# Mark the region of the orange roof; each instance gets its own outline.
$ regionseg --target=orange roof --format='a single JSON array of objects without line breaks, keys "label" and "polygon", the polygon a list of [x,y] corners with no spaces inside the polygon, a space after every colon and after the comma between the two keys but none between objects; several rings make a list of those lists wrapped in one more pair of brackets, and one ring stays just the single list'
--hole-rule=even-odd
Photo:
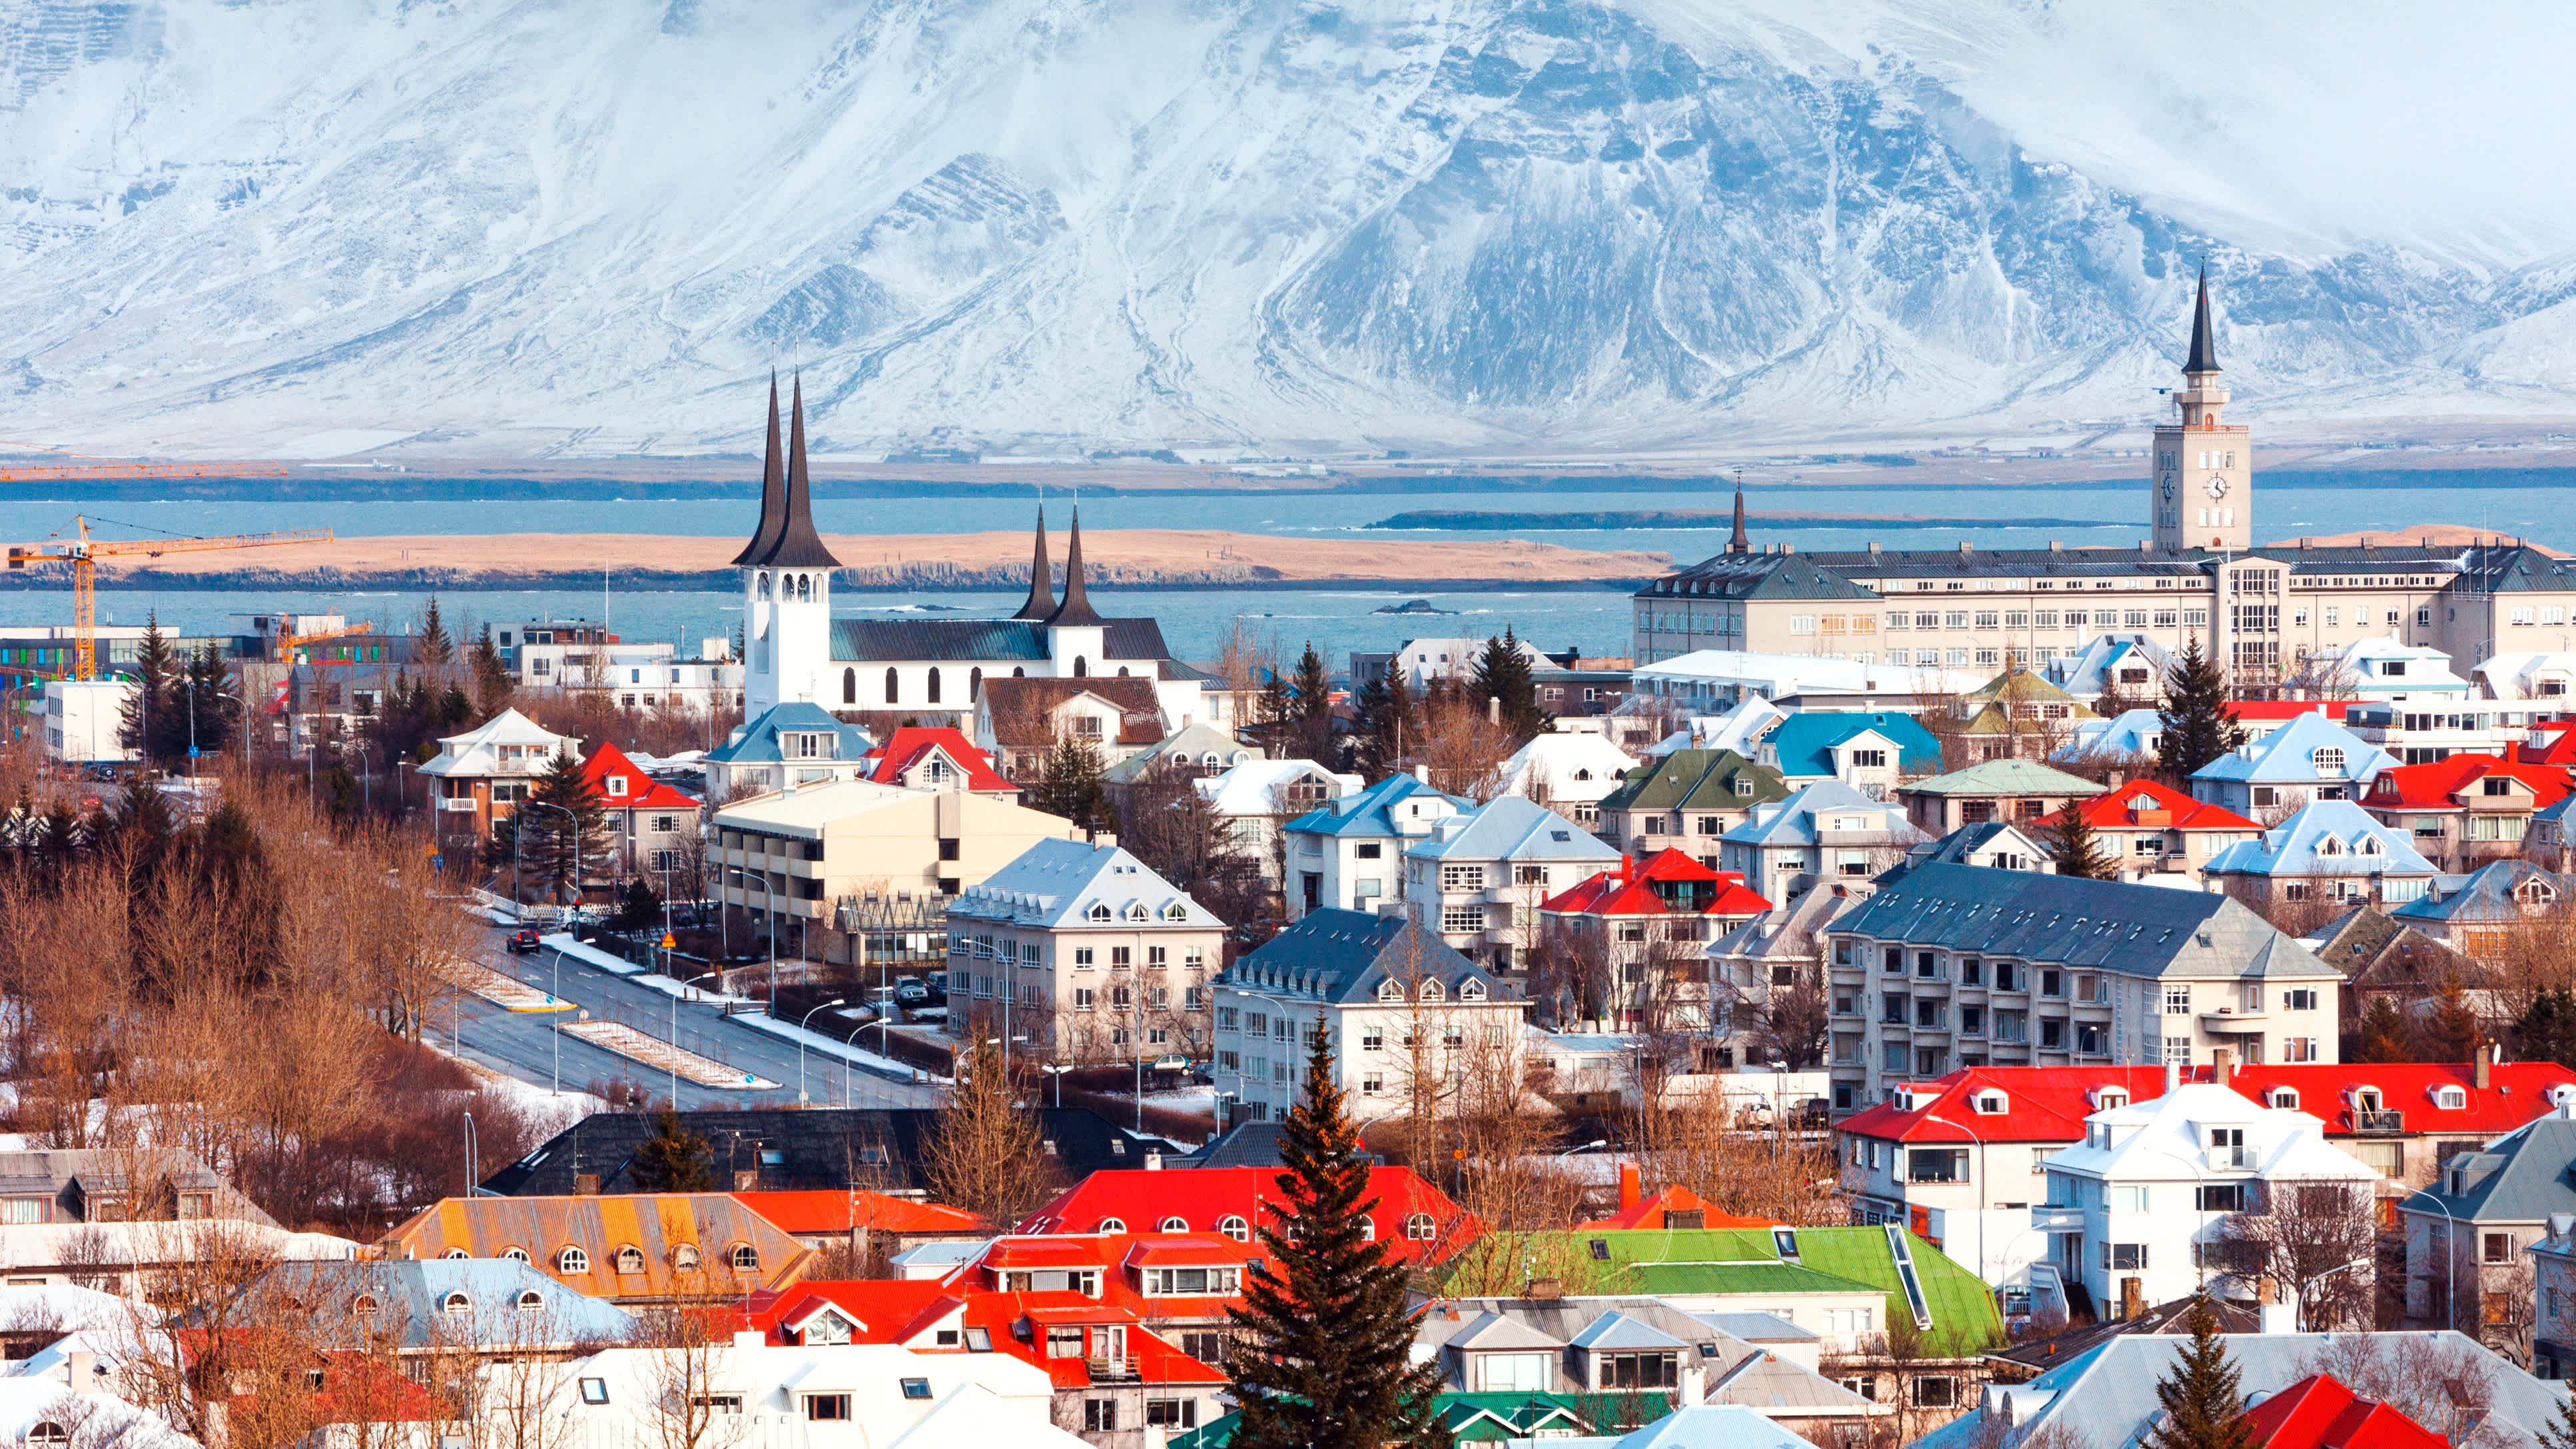
[{"label": "orange roof", "polygon": [[650,777],[612,742],[602,741],[583,763],[582,776],[600,798],[605,808],[697,810],[701,802]]},{"label": "orange roof", "polygon": [[2533,791],[2535,808],[2545,808],[2569,792],[2567,770],[2551,765],[2512,763],[2492,754],[2463,753],[2430,762],[2392,767],[2379,774],[2361,801],[2365,806],[2431,809],[2455,808],[2463,803],[2455,797],[2487,777],[2505,777],[2520,781]]},{"label": "orange roof", "polygon": [[2286,1387],[2245,1412],[2250,1449],[2449,1449],[2449,1441],[2386,1403],[2361,1397],[2332,1376],[2320,1372]]},{"label": "orange roof", "polygon": [[2154,780],[2140,779],[2122,784],[2072,806],[2095,829],[2169,828],[2188,831],[2226,831],[2259,834],[2262,828],[2258,823],[2215,804],[2199,801],[2187,794]]},{"label": "orange roof", "polygon": [[987,1231],[981,1220],[973,1214],[941,1204],[915,1201],[855,1188],[847,1190],[788,1190],[737,1192],[731,1196],[786,1233],[801,1235],[843,1233],[864,1228],[911,1236],[944,1235],[975,1236]]},{"label": "orange roof", "polygon": [[1612,1215],[1580,1224],[1581,1229],[1595,1230],[1628,1229],[1663,1230],[1672,1227],[1665,1214],[1675,1211],[1703,1213],[1702,1227],[1710,1229],[1762,1229],[1781,1225],[1775,1220],[1724,1213],[1687,1186],[1669,1186]]}]

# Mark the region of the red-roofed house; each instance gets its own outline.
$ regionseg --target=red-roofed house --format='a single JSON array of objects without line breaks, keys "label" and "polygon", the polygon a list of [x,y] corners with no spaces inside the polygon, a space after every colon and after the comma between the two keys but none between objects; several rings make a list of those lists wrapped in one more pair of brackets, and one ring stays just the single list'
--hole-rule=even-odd
[{"label": "red-roofed house", "polygon": [[2576,719],[2559,719],[2533,722],[2524,738],[2512,745],[2508,756],[2514,763],[2576,769]]},{"label": "red-roofed house", "polygon": [[[1897,1086],[1889,1099],[1836,1124],[1843,1181],[1857,1221],[1905,1223],[2012,1295],[2029,1285],[2029,1267],[2058,1256],[2050,1233],[2029,1231],[2029,1206],[2047,1200],[2040,1160],[2082,1140],[2088,1114],[2162,1095],[2166,1080],[2161,1066],[1969,1067],[1936,1079]],[[2381,1172],[2382,1209],[2433,1180],[2439,1163],[2552,1111],[2561,1093],[2576,1097],[2576,1070],[2546,1062],[2481,1062],[2464,1064],[2301,1064],[2236,1067],[2230,1061],[2185,1070],[2184,1080],[2223,1083],[2267,1107],[2302,1111],[2323,1121],[2327,1140]]]},{"label": "red-roofed house", "polygon": [[[1705,1030],[1709,976],[1705,945],[1772,908],[1769,901],[1746,885],[1741,873],[1716,870],[1678,849],[1667,848],[1647,858],[1623,856],[1615,868],[1595,874],[1538,905],[1542,932],[1581,952],[1599,954],[1618,997],[1611,1004],[1618,1029]],[[1729,983],[1752,989],[1755,982]]]},{"label": "red-roofed house", "polygon": [[1633,1161],[1618,1163],[1618,1210],[1612,1215],[1578,1224],[1578,1229],[1613,1230],[1766,1229],[1782,1225],[1772,1220],[1730,1214],[1722,1211],[1685,1185],[1668,1186],[1648,1196],[1642,1193],[1639,1166]]},{"label": "red-roofed house", "polygon": [[[1248,1244],[1254,1225],[1275,1220],[1282,1204],[1278,1169],[1261,1167],[1209,1168],[1167,1171],[1149,1169],[1096,1171],[1034,1212],[1014,1230],[1021,1234],[1214,1234]],[[1394,1244],[1396,1256],[1412,1263],[1446,1260],[1482,1232],[1481,1223],[1436,1187],[1406,1167],[1369,1168],[1370,1222],[1374,1238]]]},{"label": "red-roofed house", "polygon": [[1000,1291],[945,1280],[843,1280],[802,1283],[780,1293],[755,1295],[743,1323],[773,1344],[893,1343],[920,1353],[1005,1353],[1046,1371],[1054,1387],[1057,1421],[1103,1449],[1136,1449],[1218,1417],[1226,1375],[1155,1332],[1131,1303],[1080,1289]]},{"label": "red-roofed house", "polygon": [[683,847],[699,837],[701,802],[648,776],[614,743],[601,741],[583,763],[583,776],[604,805],[607,822],[617,844],[616,867],[620,876],[653,876],[656,888],[667,891],[667,881],[657,878],[678,868]]},{"label": "red-roofed house", "polygon": [[2103,850],[2117,862],[2121,881],[2141,882],[2158,875],[2196,876],[2209,859],[2230,844],[2259,837],[2263,829],[2257,822],[2154,780],[2141,779],[2114,786],[2100,795],[2072,806],[2094,829]]},{"label": "red-roofed house", "polygon": [[977,1215],[941,1204],[905,1199],[857,1188],[842,1190],[782,1190],[733,1193],[736,1200],[812,1249],[846,1247],[865,1259],[891,1256],[924,1242],[973,1241],[990,1236],[990,1230]]},{"label": "red-roofed house", "polygon": [[2426,763],[2398,766],[2382,771],[2358,801],[2371,815],[2393,828],[2410,830],[2414,847],[2444,871],[2465,872],[2488,861],[2518,854],[2534,813],[2556,803],[2569,792],[2569,772],[2562,766],[2513,763],[2494,755],[2465,753]]},{"label": "red-roofed house", "polygon": [[2285,1387],[2247,1410],[2244,1420],[2248,1435],[2248,1449],[2449,1449],[2449,1441],[2388,1404],[2360,1396],[2330,1375],[2317,1373]]},{"label": "red-roofed house", "polygon": [[906,725],[896,728],[885,743],[863,757],[864,777],[872,782],[918,789],[957,791],[986,795],[1011,803],[1019,803],[1020,789],[997,773],[990,757],[956,728]]}]

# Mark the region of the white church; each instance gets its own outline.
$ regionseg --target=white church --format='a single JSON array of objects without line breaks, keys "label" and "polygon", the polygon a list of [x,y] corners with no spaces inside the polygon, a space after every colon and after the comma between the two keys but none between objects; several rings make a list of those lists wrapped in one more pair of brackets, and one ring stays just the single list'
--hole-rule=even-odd
[{"label": "white church", "polygon": [[[710,793],[721,796],[730,767],[775,776],[780,765],[795,763],[798,782],[849,774],[847,729],[818,728],[818,711],[880,737],[901,723],[956,727],[974,736],[988,678],[1150,680],[1161,736],[1208,718],[1207,676],[1173,659],[1155,619],[1102,617],[1088,598],[1077,514],[1068,545],[1063,598],[1055,597],[1042,511],[1038,523],[1029,594],[1022,608],[1008,619],[833,619],[830,580],[840,565],[813,526],[800,383],[795,391],[789,432],[782,450],[778,399],[772,382],[759,526],[734,562],[743,572],[744,701],[747,723],[708,756]],[[1132,714],[1136,687],[1113,687]],[[830,753],[803,766],[807,750]]]}]

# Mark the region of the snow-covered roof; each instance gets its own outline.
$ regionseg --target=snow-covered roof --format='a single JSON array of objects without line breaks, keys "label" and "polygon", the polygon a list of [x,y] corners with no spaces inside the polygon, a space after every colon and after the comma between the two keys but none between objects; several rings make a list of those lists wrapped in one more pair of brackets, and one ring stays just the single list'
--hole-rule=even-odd
[{"label": "snow-covered roof", "polygon": [[1469,801],[1437,791],[1411,774],[1397,774],[1327,803],[1283,826],[1288,833],[1361,838],[1419,837],[1428,833],[1434,822],[1473,807]]},{"label": "snow-covered roof", "polygon": [[1817,838],[1815,820],[1821,815],[1864,822],[1837,828],[1885,833],[1898,845],[1910,845],[1930,838],[1908,820],[1901,806],[1868,798],[1856,788],[1837,779],[1826,779],[1800,789],[1781,801],[1756,805],[1746,820],[1720,837],[1727,842],[1760,846],[1813,845]]},{"label": "snow-covered roof", "polygon": [[1407,847],[1407,857],[1470,860],[1594,860],[1606,865],[1621,859],[1621,853],[1560,814],[1518,796],[1503,795],[1474,810],[1436,822],[1429,836]]},{"label": "snow-covered roof", "polygon": [[514,773],[532,773],[529,764],[541,768],[559,752],[569,752],[576,760],[581,757],[580,740],[548,731],[513,708],[506,708],[477,728],[456,736],[441,737],[442,752],[418,768],[425,775],[470,777],[501,772],[505,762],[520,762]]},{"label": "snow-covered roof", "polygon": [[2069,762],[2094,758],[2155,756],[2159,753],[2163,724],[2159,711],[2149,708],[2133,708],[2109,719],[2082,720],[2075,723],[2072,741],[2057,751],[2052,758]]},{"label": "snow-covered roof", "polygon": [[1558,801],[1594,803],[1615,790],[1636,761],[1600,734],[1547,733],[1536,736],[1502,763],[1502,793]]},{"label": "snow-covered roof", "polygon": [[2436,868],[2413,847],[2407,833],[2383,824],[2350,800],[2314,801],[2256,839],[2236,841],[2214,856],[2203,869],[2208,875],[2431,877]]},{"label": "snow-covered roof", "polygon": [[[2576,652],[2499,652],[2472,668],[2472,680],[2478,697],[2501,701],[2548,699],[2562,705],[2569,704],[2571,692],[2576,692]],[[2553,695],[2542,691],[2551,684],[2558,690]]]},{"label": "snow-covered roof", "polygon": [[1362,776],[1329,771],[1315,761],[1298,759],[1269,760],[1256,759],[1237,764],[1215,776],[1198,779],[1192,783],[1217,814],[1227,816],[1279,815],[1291,789],[1320,786],[1334,799],[1359,793],[1363,784]]},{"label": "snow-covered roof", "polygon": [[1961,695],[1988,682],[1985,673],[1828,659],[1816,656],[1772,654],[1727,650],[1700,650],[1637,668],[1633,676],[1639,684],[1733,685],[1776,699],[1808,691],[1909,696],[1933,694]]},{"label": "snow-covered roof", "polygon": [[1099,928],[1132,931],[1146,926],[1221,929],[1225,923],[1124,849],[1068,840],[1041,840],[980,884],[970,885],[947,907],[951,918],[1053,929]]},{"label": "snow-covered roof", "polygon": [[2344,647],[2326,667],[2326,677],[2361,698],[2387,700],[2424,699],[2467,699],[2470,684],[2452,672],[2448,654],[2428,646],[2410,645],[2393,635],[2361,638]]},{"label": "snow-covered roof", "polygon": [[2223,755],[2194,772],[2194,780],[2288,783],[2352,780],[2365,781],[2398,762],[2387,751],[2321,715],[2302,713],[2260,740]]},{"label": "snow-covered roof", "polygon": [[[2043,664],[2044,676],[2071,696],[2089,703],[2105,694],[2157,694],[2175,658],[2172,651],[2150,635],[2139,633],[2115,633],[2096,636],[2074,652]],[[2147,671],[2144,678],[2121,678],[2141,670]]]},{"label": "snow-covered roof", "polygon": [[[2111,1181],[2175,1181],[2224,1180],[2229,1174],[2375,1182],[2379,1172],[2325,1139],[2323,1122],[2304,1111],[2263,1106],[2229,1087],[2188,1082],[2158,1096],[2089,1114],[2085,1139],[2046,1158],[2043,1166]],[[2211,1129],[2242,1130],[2245,1156],[2209,1147]]]}]

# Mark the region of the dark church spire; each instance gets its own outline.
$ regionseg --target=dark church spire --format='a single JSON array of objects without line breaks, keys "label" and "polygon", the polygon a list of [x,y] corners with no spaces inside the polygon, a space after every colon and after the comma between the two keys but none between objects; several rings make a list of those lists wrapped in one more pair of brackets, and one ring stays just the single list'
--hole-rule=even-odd
[{"label": "dark church spire", "polygon": [[1078,505],[1074,510],[1068,546],[1066,587],[1062,601],[1045,621],[1049,627],[1099,627],[1105,622],[1088,601],[1082,559]]},{"label": "dark church spire", "polygon": [[[811,515],[810,485],[800,379],[795,382],[785,477],[773,534],[770,519],[770,486],[765,479],[763,529],[737,563],[774,567],[836,569],[842,566],[816,534]],[[772,436],[774,440],[776,424],[773,380]]]},{"label": "dark church spire", "polygon": [[2205,263],[2200,271],[2189,355],[2183,370],[2186,374],[2203,373],[2215,374],[2221,370],[2216,358]]},{"label": "dark church spire", "polygon": [[1736,485],[1733,509],[1733,529],[1726,552],[1733,557],[1751,553],[1746,523],[1745,501],[1740,468],[1736,475]]},{"label": "dark church spire", "polygon": [[1022,607],[1012,618],[1024,621],[1045,621],[1054,611],[1056,602],[1052,585],[1042,504],[1038,513],[1029,596]]},{"label": "dark church spire", "polygon": [[768,554],[774,550],[783,531],[785,512],[785,465],[781,441],[779,409],[773,370],[768,398],[768,423],[760,517],[753,537],[733,562],[739,566],[751,566],[766,562]]}]

